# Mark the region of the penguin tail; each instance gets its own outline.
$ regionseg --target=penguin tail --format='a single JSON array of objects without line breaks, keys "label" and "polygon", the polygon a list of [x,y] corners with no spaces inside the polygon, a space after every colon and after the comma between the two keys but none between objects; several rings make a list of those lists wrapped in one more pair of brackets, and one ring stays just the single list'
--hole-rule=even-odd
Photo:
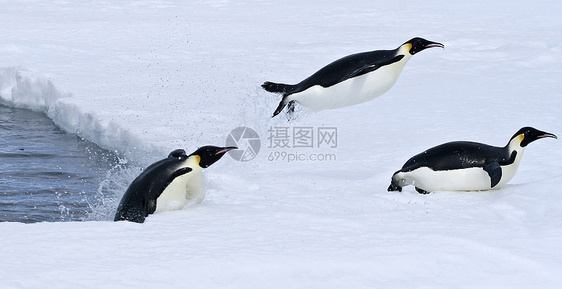
[{"label": "penguin tail", "polygon": [[296,85],[292,85],[279,83],[275,83],[267,81],[261,85],[266,91],[274,93],[278,93],[283,95],[283,97],[279,104],[277,108],[274,112],[272,117],[276,116],[287,106],[288,110],[287,111],[290,119],[294,111],[294,100],[288,100],[287,97],[295,92],[296,88]]},{"label": "penguin tail", "polygon": [[285,95],[290,94],[294,87],[294,85],[283,84],[281,83],[275,83],[267,81],[260,86],[263,88],[267,91],[269,92],[276,93],[281,93]]}]

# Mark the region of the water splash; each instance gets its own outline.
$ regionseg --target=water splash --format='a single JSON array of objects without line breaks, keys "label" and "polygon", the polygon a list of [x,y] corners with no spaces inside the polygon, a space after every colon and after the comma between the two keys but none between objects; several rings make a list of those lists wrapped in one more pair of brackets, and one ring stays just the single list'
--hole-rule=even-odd
[{"label": "water splash", "polygon": [[129,185],[142,170],[140,167],[128,165],[128,162],[124,159],[120,159],[119,163],[109,170],[108,170],[104,179],[99,185],[97,192],[93,200],[88,202],[90,212],[85,219],[87,221],[112,221],[114,217],[117,207],[122,197]]}]

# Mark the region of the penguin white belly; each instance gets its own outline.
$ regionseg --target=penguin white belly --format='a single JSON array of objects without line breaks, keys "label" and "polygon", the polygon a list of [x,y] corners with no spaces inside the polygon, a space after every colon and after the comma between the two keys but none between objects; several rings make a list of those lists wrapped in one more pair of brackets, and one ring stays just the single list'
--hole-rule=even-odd
[{"label": "penguin white belly", "polygon": [[156,212],[163,211],[180,210],[187,204],[193,204],[200,203],[205,198],[205,180],[201,169],[197,166],[190,172],[176,178],[171,182],[157,199]]},{"label": "penguin white belly", "polygon": [[434,171],[426,167],[422,167],[413,171],[405,173],[400,173],[405,182],[419,188],[429,192],[438,191],[470,191],[487,190],[491,189],[491,179],[487,172],[478,167],[443,171]]},{"label": "penguin white belly", "polygon": [[187,184],[186,189],[186,200],[185,205],[189,206],[201,203],[205,199],[206,193],[206,180],[203,174],[200,169],[197,174],[194,174]]},{"label": "penguin white belly", "polygon": [[362,103],[373,99],[385,93],[394,85],[407,61],[403,60],[380,68],[372,72],[356,77],[351,78],[329,87],[325,88],[319,85],[316,85],[304,91],[288,96],[288,100],[295,100],[304,106],[317,110],[334,109]]},{"label": "penguin white belly", "polygon": [[499,187],[505,184],[511,180],[514,176],[517,171],[521,159],[522,153],[522,152],[518,154],[518,155],[513,163],[509,165],[501,167],[502,171],[502,176],[499,183],[493,188],[495,188]]}]

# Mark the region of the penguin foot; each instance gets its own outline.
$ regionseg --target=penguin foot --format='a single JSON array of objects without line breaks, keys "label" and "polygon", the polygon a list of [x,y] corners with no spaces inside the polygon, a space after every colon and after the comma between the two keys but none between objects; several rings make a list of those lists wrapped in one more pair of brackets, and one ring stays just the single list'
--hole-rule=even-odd
[{"label": "penguin foot", "polygon": [[429,194],[430,192],[424,190],[417,187],[415,187],[416,191],[421,194]]},{"label": "penguin foot", "polygon": [[287,105],[287,112],[290,116],[291,115],[294,113],[295,107],[295,101],[293,100],[294,101],[290,101]]},{"label": "penguin foot", "polygon": [[290,121],[294,119],[295,117],[294,112],[295,114],[295,101],[290,101],[287,105],[287,120]]}]

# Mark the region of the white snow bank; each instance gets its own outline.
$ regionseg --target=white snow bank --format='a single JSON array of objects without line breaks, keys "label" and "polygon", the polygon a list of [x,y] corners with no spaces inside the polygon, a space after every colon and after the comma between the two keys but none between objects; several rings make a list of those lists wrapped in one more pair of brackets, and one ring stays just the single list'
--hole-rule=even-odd
[{"label": "white snow bank", "polygon": [[64,97],[70,97],[70,94],[66,94],[62,93],[55,88],[52,82],[44,78],[36,76],[31,72],[22,68],[11,67],[9,68],[0,68],[0,96],[3,103],[36,111],[48,113],[55,104],[58,99]]},{"label": "white snow bank", "polygon": [[141,153],[154,154],[154,147],[141,141],[128,130],[122,128],[113,122],[105,122],[92,111],[86,111],[75,104],[64,102],[62,98],[72,97],[71,93],[64,93],[58,90],[50,80],[23,68],[9,67],[11,68],[0,68],[0,96],[3,104],[11,106],[43,112],[57,125],[66,131],[87,139],[106,149],[117,152],[125,157],[134,160],[138,159],[130,155],[133,150],[135,155]]}]

